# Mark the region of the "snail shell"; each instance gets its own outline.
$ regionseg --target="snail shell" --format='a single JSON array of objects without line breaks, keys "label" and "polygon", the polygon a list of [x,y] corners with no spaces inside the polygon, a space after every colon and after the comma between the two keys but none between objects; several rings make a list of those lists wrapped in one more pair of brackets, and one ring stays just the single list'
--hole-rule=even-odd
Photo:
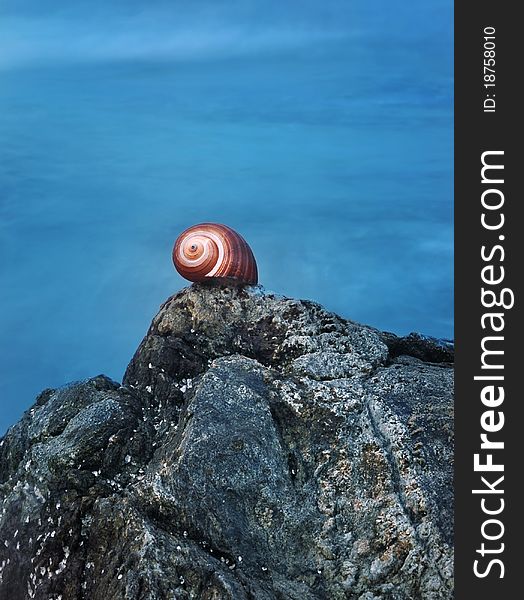
[{"label": "snail shell", "polygon": [[258,280],[257,266],[252,250],[242,236],[227,226],[214,223],[202,223],[191,227],[182,232],[175,242],[172,255],[175,268],[182,277],[194,282],[202,281],[208,278],[234,278],[246,284],[256,284]]}]

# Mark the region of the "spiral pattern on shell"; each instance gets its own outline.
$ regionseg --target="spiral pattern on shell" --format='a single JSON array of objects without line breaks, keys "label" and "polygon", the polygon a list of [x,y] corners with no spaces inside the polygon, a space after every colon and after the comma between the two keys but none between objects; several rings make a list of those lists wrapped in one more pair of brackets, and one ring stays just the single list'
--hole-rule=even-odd
[{"label": "spiral pattern on shell", "polygon": [[211,223],[202,223],[191,227],[182,232],[175,242],[172,255],[175,268],[182,277],[194,282],[202,281],[208,278],[233,278],[247,284],[256,284],[258,280],[257,266],[252,250],[242,236],[226,225]]}]

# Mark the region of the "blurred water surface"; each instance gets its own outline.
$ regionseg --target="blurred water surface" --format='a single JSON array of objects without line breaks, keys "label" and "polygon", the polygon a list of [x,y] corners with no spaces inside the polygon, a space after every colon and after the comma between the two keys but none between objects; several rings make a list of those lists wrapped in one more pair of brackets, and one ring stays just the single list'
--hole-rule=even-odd
[{"label": "blurred water surface", "polygon": [[3,2],[0,6],[0,55],[0,350],[0,433],[18,418],[41,389],[103,372],[118,380],[162,300],[186,284],[172,268],[170,253],[175,236],[185,227],[204,220],[227,223],[247,238],[257,256],[261,283],[271,290],[290,296],[313,299],[343,316],[403,335],[414,330],[440,337],[452,337],[452,5],[434,0],[408,9],[399,2],[291,2],[283,9],[276,3],[223,2],[163,3],[59,4],[49,14],[36,2]]}]

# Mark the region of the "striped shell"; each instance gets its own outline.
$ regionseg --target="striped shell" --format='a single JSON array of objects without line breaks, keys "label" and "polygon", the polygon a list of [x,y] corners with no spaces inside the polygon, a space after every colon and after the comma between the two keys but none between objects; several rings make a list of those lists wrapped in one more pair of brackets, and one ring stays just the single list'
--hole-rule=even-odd
[{"label": "striped shell", "polygon": [[202,281],[208,278],[233,278],[248,284],[256,284],[258,280],[257,266],[253,253],[244,238],[232,229],[222,224],[208,223],[202,223],[188,228],[177,238],[173,250],[173,262],[176,269],[182,277],[194,282]]}]

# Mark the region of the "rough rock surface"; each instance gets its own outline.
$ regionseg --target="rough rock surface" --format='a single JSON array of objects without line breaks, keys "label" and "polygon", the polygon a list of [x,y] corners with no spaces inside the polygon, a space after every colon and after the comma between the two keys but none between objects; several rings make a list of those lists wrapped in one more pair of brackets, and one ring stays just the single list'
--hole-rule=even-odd
[{"label": "rough rock surface", "polygon": [[340,318],[314,303],[278,297],[255,288],[210,284],[187,287],[162,306],[128,368],[122,386],[103,376],[41,393],[35,404],[0,442],[0,598],[12,600],[31,598],[50,600],[219,599],[289,600],[338,599],[447,599],[453,596],[452,383],[452,346],[417,335],[400,338]]}]

